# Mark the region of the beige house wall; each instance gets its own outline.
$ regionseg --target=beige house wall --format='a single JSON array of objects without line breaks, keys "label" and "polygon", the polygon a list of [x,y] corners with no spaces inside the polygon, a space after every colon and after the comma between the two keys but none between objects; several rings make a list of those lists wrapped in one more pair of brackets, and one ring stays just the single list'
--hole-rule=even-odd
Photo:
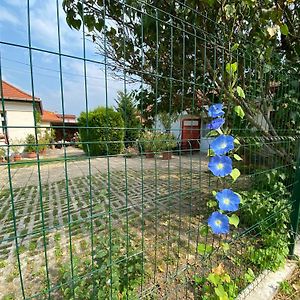
[{"label": "beige house wall", "polygon": [[[8,136],[9,140],[14,142],[16,141],[20,141],[24,142],[25,139],[28,134],[35,134],[34,123],[33,107],[31,103],[16,101],[8,100],[10,101],[4,101],[4,106],[6,113],[6,120],[8,128]],[[14,128],[14,126],[20,126],[23,128]]]}]

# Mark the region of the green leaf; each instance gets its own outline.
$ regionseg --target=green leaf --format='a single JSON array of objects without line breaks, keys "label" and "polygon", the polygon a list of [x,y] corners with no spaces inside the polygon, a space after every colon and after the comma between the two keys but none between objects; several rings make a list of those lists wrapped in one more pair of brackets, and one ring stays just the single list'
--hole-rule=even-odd
[{"label": "green leaf", "polygon": [[211,130],[206,136],[206,137],[217,136],[218,134],[219,133],[215,130]]},{"label": "green leaf", "polygon": [[230,224],[234,226],[237,227],[239,223],[239,217],[236,215],[235,214],[231,215],[230,217],[228,217],[229,221],[229,225]]},{"label": "green leaf", "polygon": [[228,63],[226,65],[226,71],[229,75],[233,75],[237,70],[238,65],[236,61],[235,63],[232,64]]},{"label": "green leaf", "polygon": [[216,294],[219,298],[221,300],[228,300],[228,298],[229,300],[228,295],[224,289],[225,288],[221,285],[219,285],[214,289]]},{"label": "green leaf", "polygon": [[215,200],[211,200],[207,202],[207,206],[209,207],[213,207],[217,206],[217,202]]},{"label": "green leaf", "polygon": [[234,159],[238,161],[244,160],[237,154],[234,154]]},{"label": "green leaf", "polygon": [[224,251],[227,252],[230,248],[229,244],[227,243],[221,243],[221,245]]},{"label": "green leaf", "polygon": [[207,235],[208,227],[209,226],[205,225],[201,227],[199,231],[199,234],[205,236]]},{"label": "green leaf", "polygon": [[207,156],[211,157],[209,156],[214,156],[215,155],[213,150],[212,149],[208,149],[208,150]]},{"label": "green leaf", "polygon": [[211,245],[205,244],[198,244],[197,250],[198,248],[198,253],[201,255],[203,255],[211,253],[213,249]]},{"label": "green leaf", "polygon": [[233,182],[235,182],[240,175],[241,174],[239,170],[236,168],[234,168],[231,173],[230,175],[233,179]]},{"label": "green leaf", "polygon": [[242,118],[246,115],[245,114],[241,106],[235,106],[234,109],[235,113],[241,118]]},{"label": "green leaf", "polygon": [[213,190],[212,193],[213,196],[216,196],[217,192]]},{"label": "green leaf", "polygon": [[280,30],[283,35],[288,35],[289,33],[289,29],[287,25],[288,24],[284,24],[280,26]]},{"label": "green leaf", "polygon": [[211,8],[214,4],[216,2],[214,1],[216,0],[206,0],[206,1]]},{"label": "green leaf", "polygon": [[211,272],[207,278],[207,280],[213,284],[213,285],[217,286],[220,281],[220,276],[216,274],[212,273]]},{"label": "green leaf", "polygon": [[240,86],[237,86],[237,93],[241,98],[245,98],[245,94],[243,90]]},{"label": "green leaf", "polygon": [[239,45],[239,43],[235,43],[231,48],[231,50],[232,52],[238,49]]},{"label": "green leaf", "polygon": [[236,137],[234,140],[234,143],[240,145],[240,143],[238,139]]}]

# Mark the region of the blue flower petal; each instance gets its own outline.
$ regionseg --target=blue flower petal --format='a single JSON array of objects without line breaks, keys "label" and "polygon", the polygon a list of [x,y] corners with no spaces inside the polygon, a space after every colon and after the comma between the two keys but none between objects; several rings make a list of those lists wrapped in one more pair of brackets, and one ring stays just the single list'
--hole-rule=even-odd
[{"label": "blue flower petal", "polygon": [[238,210],[240,199],[239,195],[235,193],[230,189],[223,189],[223,190],[219,192],[216,194],[216,198],[219,204],[219,208],[225,211],[228,211],[233,212]]},{"label": "blue flower petal", "polygon": [[225,234],[229,232],[229,220],[227,216],[219,212],[213,212],[209,218],[208,219],[208,224],[211,228],[214,234]]},{"label": "blue flower petal", "polygon": [[227,156],[221,156],[215,155],[217,156],[212,157],[209,162],[208,165],[209,170],[216,176],[224,177],[230,174],[232,170],[232,159]]},{"label": "blue flower petal", "polygon": [[208,129],[214,130],[218,129],[225,123],[225,119],[223,118],[218,118],[213,120],[212,119],[211,123],[207,124],[206,127]]},{"label": "blue flower petal", "polygon": [[218,104],[214,104],[209,107],[208,112],[208,116],[214,118],[221,116],[225,113],[223,110],[223,104],[219,103]]},{"label": "blue flower petal", "polygon": [[228,135],[221,135],[219,136],[211,142],[210,146],[216,155],[221,155],[225,154],[231,150],[234,149],[234,139],[232,136]]}]

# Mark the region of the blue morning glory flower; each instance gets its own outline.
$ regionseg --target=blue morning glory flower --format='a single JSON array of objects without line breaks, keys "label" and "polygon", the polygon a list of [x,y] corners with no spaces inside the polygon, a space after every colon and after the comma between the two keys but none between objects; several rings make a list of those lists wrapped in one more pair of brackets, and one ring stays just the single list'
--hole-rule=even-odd
[{"label": "blue morning glory flower", "polygon": [[208,129],[214,130],[218,129],[224,124],[225,120],[224,118],[218,118],[213,120],[212,119],[211,123],[207,124],[206,127]]},{"label": "blue morning glory flower", "polygon": [[238,194],[234,193],[231,189],[223,189],[223,190],[217,193],[216,196],[217,201],[218,199],[219,204],[219,208],[225,211],[231,211],[229,212],[237,211],[240,202],[240,198]]},{"label": "blue morning glory flower", "polygon": [[213,212],[209,218],[208,219],[208,224],[211,228],[214,234],[225,234],[229,232],[229,220],[227,216],[219,212]]},{"label": "blue morning glory flower", "polygon": [[221,135],[219,136],[211,142],[210,146],[216,155],[222,155],[228,152],[233,149],[234,149],[234,139],[232,136],[228,135]]},{"label": "blue morning glory flower", "polygon": [[208,167],[211,172],[216,176],[224,177],[230,174],[232,170],[232,159],[227,156],[221,156],[215,155],[217,156],[212,157],[208,164]]},{"label": "blue morning glory flower", "polygon": [[208,112],[208,116],[214,118],[221,116],[225,113],[222,109],[223,109],[223,104],[219,103],[218,104],[214,104],[209,107]]}]

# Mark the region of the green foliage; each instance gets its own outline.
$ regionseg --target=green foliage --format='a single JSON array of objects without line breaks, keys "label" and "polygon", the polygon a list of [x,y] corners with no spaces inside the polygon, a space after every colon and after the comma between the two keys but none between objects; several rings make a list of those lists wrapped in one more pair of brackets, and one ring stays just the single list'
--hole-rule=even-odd
[{"label": "green foliage", "polygon": [[[43,135],[45,136],[39,135],[38,138],[38,147],[39,151],[43,151],[47,149],[50,142],[50,135],[48,134]],[[46,132],[47,134],[47,131]]]},{"label": "green foliage", "polygon": [[177,113],[173,113],[161,112],[158,114],[158,118],[167,133],[170,132],[171,128],[171,125],[175,122],[176,122],[179,116]]},{"label": "green foliage", "polygon": [[230,174],[231,178],[232,177],[234,183],[236,180],[237,180],[241,173],[240,173],[239,169],[235,168],[234,168]]},{"label": "green foliage", "polygon": [[286,280],[285,280],[281,282],[279,288],[280,292],[281,292],[286,295],[290,295],[292,294],[294,290],[290,283]]},{"label": "green foliage", "polygon": [[151,152],[156,152],[160,151],[161,145],[161,133],[153,131],[144,131],[139,140],[139,144],[142,149],[142,151]]},{"label": "green foliage", "polygon": [[175,136],[173,134],[169,133],[162,133],[159,135],[160,143],[160,150],[165,151],[169,151],[173,149],[177,146],[177,140]]},{"label": "green foliage", "polygon": [[133,98],[131,94],[126,94],[122,92],[118,92],[118,97],[116,100],[118,106],[117,106],[116,110],[120,113],[122,117],[124,122],[125,132],[124,139],[125,147],[132,146],[135,141],[139,138],[140,133],[141,123],[139,118],[137,109],[135,107],[133,102]]},{"label": "green foliage", "polygon": [[23,142],[24,141],[16,139],[11,141],[10,140],[11,149],[14,154],[19,154],[22,146]]},{"label": "green foliage", "polygon": [[207,277],[203,276],[202,277],[194,276],[194,281],[199,295],[199,299],[210,300],[231,300],[235,299],[238,294],[238,287],[235,282],[231,280],[230,276],[225,272],[223,264],[219,264],[217,267],[212,269],[211,273],[209,273]]},{"label": "green foliage", "polygon": [[255,189],[241,193],[243,197],[243,202],[240,209],[240,218],[242,226],[249,227],[256,225],[254,238],[251,245],[247,248],[245,258],[258,267],[262,269],[266,269],[275,270],[283,264],[288,253],[288,247],[289,237],[288,233],[289,229],[290,204],[289,202],[290,194],[284,183],[286,177],[284,174],[276,170],[270,171],[255,175],[253,185]]},{"label": "green foliage", "polygon": [[5,151],[4,147],[0,147],[0,158],[4,158],[6,155],[6,151]]},{"label": "green foliage", "polygon": [[[75,256],[74,260],[75,266],[75,272],[79,275],[84,275],[81,279],[74,282],[74,287],[75,299],[111,299],[115,300],[130,299],[134,300],[139,298],[135,288],[141,283],[142,269],[142,257],[138,250],[138,246],[131,240],[129,240],[129,249],[126,249],[127,244],[121,231],[116,229],[111,231],[111,236],[102,232],[97,242],[94,259],[94,274],[92,265],[90,259],[83,259]],[[72,285],[70,282],[70,268],[69,264],[64,264],[60,271],[60,280],[63,284],[62,291],[64,299],[73,299],[72,290]],[[112,291],[112,298],[109,297]],[[109,246],[112,240],[111,247]]]},{"label": "green foliage", "polygon": [[26,145],[24,151],[28,153],[35,152],[36,152],[36,148],[35,144],[36,144],[35,138],[33,134],[29,134],[26,136],[25,143]]},{"label": "green foliage", "polygon": [[[243,120],[231,115],[233,128],[240,128],[239,134],[246,136],[253,135],[253,127],[266,136],[274,136],[283,135],[282,127],[265,133],[264,122],[257,121],[255,115],[262,114],[269,122],[273,119],[268,113],[268,108],[281,106],[281,112],[287,119],[276,124],[285,124],[285,128],[300,130],[300,109],[296,98],[291,99],[282,94],[289,90],[291,79],[299,74],[300,56],[299,38],[300,34],[300,9],[298,1],[286,1],[277,6],[277,1],[250,1],[230,0],[221,1],[209,0],[203,1],[189,0],[179,6],[172,1],[146,1],[141,14],[139,1],[133,0],[125,10],[122,2],[91,1],[83,7],[81,0],[63,0],[63,8],[66,14],[66,20],[70,27],[78,30],[85,25],[99,53],[113,60],[112,71],[125,69],[138,82],[144,81],[148,88],[135,90],[135,97],[146,127],[152,125],[158,113],[165,112],[179,113],[183,111],[196,113],[201,111],[203,104],[195,102],[195,85],[205,86],[205,95],[201,89],[197,89],[198,99],[203,98],[207,102],[222,102],[229,107],[237,106],[237,113]],[[114,20],[115,26],[105,26],[104,18]],[[271,84],[276,78],[281,88],[272,90]],[[195,70],[207,70],[205,76],[195,76]],[[184,92],[182,94],[182,69],[184,65]],[[234,59],[238,49],[238,56],[242,56],[238,64]],[[143,49],[143,59],[136,59],[141,53],[136,49]],[[295,78],[295,91],[299,90],[299,81]],[[251,99],[245,99],[244,88]],[[181,20],[185,20],[186,28],[182,28]],[[280,152],[282,158],[288,159],[284,152]],[[205,34],[205,42],[199,38]],[[155,42],[159,32],[159,43]],[[216,55],[220,59],[216,65]],[[261,95],[261,99],[255,99],[257,95]],[[170,14],[177,17],[170,19]],[[217,40],[217,46],[212,46]],[[159,73],[159,82],[156,80]],[[126,47],[122,44],[126,41]],[[226,49],[222,53],[221,48]]]},{"label": "green foliage", "polygon": [[[113,110],[112,108],[99,107],[87,113],[82,111],[78,119],[78,123],[80,135],[81,140],[84,152],[89,155],[94,156],[101,155],[105,155],[120,154],[124,147],[124,122],[122,118],[120,113]],[[86,128],[79,128],[81,127],[88,127]]]}]

